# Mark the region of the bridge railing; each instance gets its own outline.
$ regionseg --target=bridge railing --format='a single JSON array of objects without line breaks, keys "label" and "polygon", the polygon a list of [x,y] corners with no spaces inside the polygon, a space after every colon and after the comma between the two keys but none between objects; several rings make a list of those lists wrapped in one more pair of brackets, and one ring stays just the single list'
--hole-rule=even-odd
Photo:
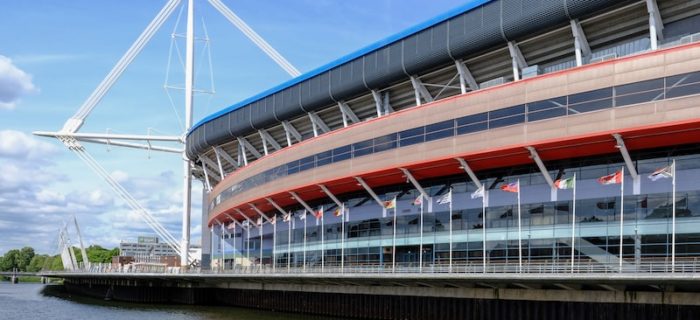
[{"label": "bridge railing", "polygon": [[185,270],[178,267],[168,267],[163,264],[133,264],[127,265],[93,264],[86,270],[61,271],[55,273],[93,273],[97,274],[108,273],[140,273],[163,274],[210,274],[233,275],[238,274],[247,275],[298,274],[449,274],[515,274],[519,273],[534,274],[573,274],[652,273],[679,273],[683,274],[700,273],[700,261],[696,260],[677,262],[674,268],[668,263],[664,261],[654,261],[635,264],[626,264],[622,266],[609,264],[603,264],[591,261],[573,264],[557,262],[533,262],[520,264],[514,263],[498,263],[488,264],[484,267],[482,263],[455,264],[451,266],[443,264],[431,264],[422,266],[414,265],[399,265],[395,266],[374,264],[341,266],[337,265],[290,266],[282,265],[263,265],[235,266],[231,268],[207,270],[203,270],[198,268]]}]

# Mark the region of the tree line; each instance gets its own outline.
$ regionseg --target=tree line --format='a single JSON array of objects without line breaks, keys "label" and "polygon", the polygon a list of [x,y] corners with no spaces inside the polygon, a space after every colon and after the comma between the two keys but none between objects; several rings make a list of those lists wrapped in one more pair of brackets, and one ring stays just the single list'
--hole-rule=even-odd
[{"label": "tree line", "polygon": [[[9,250],[0,259],[0,271],[12,271],[16,269],[22,272],[38,272],[44,270],[59,271],[64,269],[60,255],[35,254],[33,247],[23,247],[25,248]],[[86,253],[88,257],[88,261],[92,263],[111,263],[113,256],[119,256],[119,249],[115,248],[110,250],[97,245],[93,245],[86,248]],[[74,248],[73,252],[75,252],[77,262],[82,262],[83,258],[79,248]]]}]

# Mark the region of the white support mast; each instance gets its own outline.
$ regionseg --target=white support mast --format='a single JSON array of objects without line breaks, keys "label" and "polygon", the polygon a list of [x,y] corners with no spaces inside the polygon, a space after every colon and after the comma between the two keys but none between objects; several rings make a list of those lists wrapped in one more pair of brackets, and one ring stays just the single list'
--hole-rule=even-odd
[{"label": "white support mast", "polygon": [[[188,0],[187,17],[186,44],[185,79],[185,130],[188,131],[192,127],[193,107],[194,62],[194,0]],[[191,162],[183,151],[183,180],[184,184],[183,195],[182,220],[182,236],[180,248],[181,262],[181,266],[186,267],[189,261],[190,229],[191,199],[191,185],[192,181],[191,170]]]}]

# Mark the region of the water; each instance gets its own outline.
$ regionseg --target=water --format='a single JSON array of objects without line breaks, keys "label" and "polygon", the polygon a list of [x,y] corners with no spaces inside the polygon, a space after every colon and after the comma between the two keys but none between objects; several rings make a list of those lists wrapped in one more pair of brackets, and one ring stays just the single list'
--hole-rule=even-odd
[{"label": "water", "polygon": [[161,319],[186,320],[194,319],[213,320],[223,319],[244,320],[300,320],[304,319],[329,320],[333,318],[265,311],[251,309],[226,307],[167,305],[151,305],[124,303],[58,294],[44,292],[44,285],[23,283],[13,285],[8,282],[0,282],[0,320],[19,320],[38,319],[61,320],[88,319],[111,320],[138,320]]}]

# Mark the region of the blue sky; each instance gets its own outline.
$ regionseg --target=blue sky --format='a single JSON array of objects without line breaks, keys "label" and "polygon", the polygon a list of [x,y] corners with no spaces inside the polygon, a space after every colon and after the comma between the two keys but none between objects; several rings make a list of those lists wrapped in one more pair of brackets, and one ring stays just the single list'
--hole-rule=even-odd
[{"label": "blue sky", "polygon": [[[57,232],[61,224],[76,214],[87,242],[108,247],[117,246],[120,240],[133,240],[138,235],[151,233],[144,223],[113,195],[105,184],[57,141],[30,136],[33,130],[57,131],[80,106],[164,4],[166,0],[78,0],[64,1],[42,0],[0,0],[0,151],[0,253],[29,244],[42,253],[55,253]],[[223,0],[226,4],[302,72],[306,72],[460,5],[466,1],[450,0],[238,0]],[[167,68],[172,33],[184,33],[184,17],[175,30],[179,7],[88,118],[81,132],[96,132],[181,134],[182,130],[163,87],[168,72],[171,85],[181,85],[182,72],[175,54],[171,68]],[[210,38],[215,95],[199,95],[195,102],[195,121],[213,112],[288,80],[289,76],[259,50],[203,0],[196,0],[198,36],[202,36],[203,22]],[[175,155],[88,145],[87,150],[179,239],[180,235],[180,158]],[[193,243],[199,243],[201,184],[194,182]],[[206,55],[198,55],[203,67],[196,78],[196,88],[211,89]],[[182,114],[182,92],[171,91],[178,113]],[[176,40],[181,50],[185,42]],[[204,43],[198,42],[197,49],[203,49]]]}]

